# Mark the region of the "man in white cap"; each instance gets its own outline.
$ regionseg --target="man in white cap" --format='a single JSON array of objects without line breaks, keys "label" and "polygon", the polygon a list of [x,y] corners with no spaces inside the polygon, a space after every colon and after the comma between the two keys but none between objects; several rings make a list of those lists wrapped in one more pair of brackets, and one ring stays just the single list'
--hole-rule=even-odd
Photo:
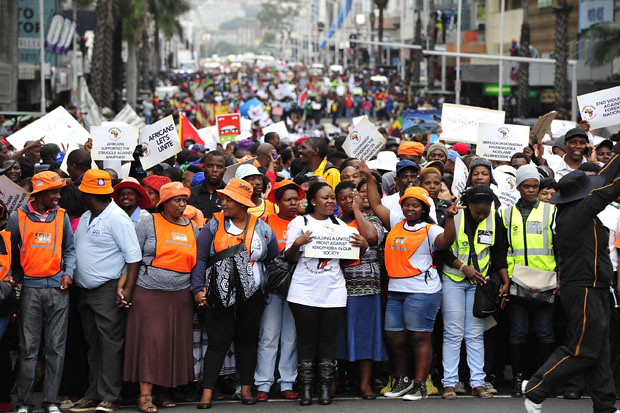
[{"label": "man in white cap", "polygon": [[237,170],[235,174],[236,178],[242,179],[249,183],[253,187],[252,202],[257,206],[248,208],[248,213],[256,216],[259,218],[266,218],[268,215],[278,213],[278,207],[269,201],[262,198],[265,184],[264,179],[264,175],[260,173],[257,167],[251,164],[242,164]]}]

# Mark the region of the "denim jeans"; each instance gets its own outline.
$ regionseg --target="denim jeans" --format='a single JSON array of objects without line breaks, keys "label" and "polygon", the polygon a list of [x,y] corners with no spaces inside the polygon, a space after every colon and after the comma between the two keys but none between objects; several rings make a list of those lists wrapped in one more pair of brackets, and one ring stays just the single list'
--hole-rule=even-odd
[{"label": "denim jeans", "polygon": [[476,286],[466,280],[458,283],[445,276],[443,286],[443,298],[442,303],[444,326],[443,359],[444,377],[442,381],[444,387],[454,387],[459,380],[458,369],[460,358],[461,341],[465,339],[467,355],[467,362],[470,369],[470,384],[472,388],[484,385],[485,378],[484,367],[484,336],[485,320],[473,316],[474,295]]},{"label": "denim jeans", "polygon": [[62,376],[65,354],[65,350],[69,308],[69,291],[56,288],[41,288],[23,287],[20,298],[19,319],[19,369],[17,379],[17,394],[19,406],[33,406],[32,392],[35,381],[37,364],[42,334],[45,339],[45,376],[43,390],[43,404],[58,403],[58,393]]},{"label": "denim jeans", "polygon": [[0,338],[1,340],[10,322],[11,318],[11,316],[1,316],[0,319]]},{"label": "denim jeans", "polygon": [[537,338],[540,343],[554,343],[553,320],[554,309],[553,305],[539,305],[523,303],[516,300],[511,300],[509,307],[510,313],[510,333],[509,344],[525,344],[529,328],[530,319],[532,320],[535,328]]},{"label": "denim jeans", "polygon": [[286,299],[279,294],[269,293],[266,297],[266,306],[263,312],[259,336],[256,371],[254,375],[255,383],[259,391],[269,392],[274,380],[274,372],[279,346],[280,354],[278,366],[280,391],[291,390],[297,376],[296,332],[294,319]]}]

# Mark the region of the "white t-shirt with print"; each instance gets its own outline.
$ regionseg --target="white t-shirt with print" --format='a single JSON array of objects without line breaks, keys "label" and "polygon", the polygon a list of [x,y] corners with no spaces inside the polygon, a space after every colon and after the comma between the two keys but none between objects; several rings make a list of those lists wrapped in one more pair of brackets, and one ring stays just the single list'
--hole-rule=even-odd
[{"label": "white t-shirt with print", "polygon": [[[347,295],[344,276],[338,260],[329,260],[314,258],[305,258],[304,253],[305,246],[300,247],[301,255],[292,277],[287,299],[290,302],[310,306],[327,308],[346,307]],[[331,223],[331,219],[317,220],[306,214],[308,223],[306,227],[303,216],[298,216],[288,224],[286,249],[290,248],[297,238],[307,231]],[[339,225],[346,225],[342,220],[338,219]]]}]

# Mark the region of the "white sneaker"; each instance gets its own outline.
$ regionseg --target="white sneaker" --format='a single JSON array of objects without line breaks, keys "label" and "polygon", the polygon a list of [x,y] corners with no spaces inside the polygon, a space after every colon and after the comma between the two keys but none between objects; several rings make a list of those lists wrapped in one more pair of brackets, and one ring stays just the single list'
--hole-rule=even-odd
[{"label": "white sneaker", "polygon": [[521,386],[521,390],[522,394],[525,394],[526,388],[529,381],[527,380],[523,380]]},{"label": "white sneaker", "polygon": [[542,411],[542,406],[541,404],[537,404],[526,398],[525,399],[524,406],[527,413],[541,413]]}]

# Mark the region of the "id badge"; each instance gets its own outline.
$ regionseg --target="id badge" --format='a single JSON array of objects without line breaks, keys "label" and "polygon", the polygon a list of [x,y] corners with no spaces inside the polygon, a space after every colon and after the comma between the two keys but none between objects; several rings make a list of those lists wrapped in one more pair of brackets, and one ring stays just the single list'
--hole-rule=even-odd
[{"label": "id badge", "polygon": [[491,231],[482,230],[478,231],[478,242],[479,244],[488,245],[492,245],[492,239],[493,239],[492,235],[492,231]]}]

